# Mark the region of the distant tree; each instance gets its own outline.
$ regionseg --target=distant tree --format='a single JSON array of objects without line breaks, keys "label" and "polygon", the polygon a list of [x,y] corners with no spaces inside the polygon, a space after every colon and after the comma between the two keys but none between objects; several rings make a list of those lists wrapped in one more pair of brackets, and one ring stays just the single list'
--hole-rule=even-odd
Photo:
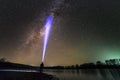
[{"label": "distant tree", "polygon": [[120,65],[120,59],[109,59],[111,60],[107,60],[105,61],[107,65]]},{"label": "distant tree", "polygon": [[79,66],[82,68],[95,68],[95,64],[93,63],[85,63]]},{"label": "distant tree", "polygon": [[115,65],[115,59],[110,59],[110,61],[111,65]]},{"label": "distant tree", "polygon": [[6,58],[2,58],[1,57],[0,62],[6,62]]},{"label": "distant tree", "polygon": [[76,67],[73,65],[72,64],[71,69],[74,69]]},{"label": "distant tree", "polygon": [[107,60],[105,60],[105,62],[108,66],[109,65],[109,61]]},{"label": "distant tree", "polygon": [[96,65],[102,65],[104,64],[100,61],[98,61],[97,60]]},{"label": "distant tree", "polygon": [[79,69],[79,65],[77,63],[76,65],[76,69]]}]

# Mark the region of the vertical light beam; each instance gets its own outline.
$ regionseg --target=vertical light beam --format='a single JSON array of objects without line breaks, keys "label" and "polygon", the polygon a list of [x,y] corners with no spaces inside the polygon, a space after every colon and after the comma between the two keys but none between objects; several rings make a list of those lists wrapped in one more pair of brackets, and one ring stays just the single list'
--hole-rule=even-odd
[{"label": "vertical light beam", "polygon": [[50,32],[52,26],[53,18],[52,16],[48,16],[46,20],[46,23],[44,27],[44,38],[43,49],[42,58],[42,62],[44,62],[45,52],[46,54],[46,49],[47,45]]}]

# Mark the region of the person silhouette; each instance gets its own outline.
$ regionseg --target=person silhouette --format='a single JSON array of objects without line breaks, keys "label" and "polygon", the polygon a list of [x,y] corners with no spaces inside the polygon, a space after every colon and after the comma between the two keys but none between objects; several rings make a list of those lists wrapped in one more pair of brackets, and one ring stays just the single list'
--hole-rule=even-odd
[{"label": "person silhouette", "polygon": [[43,72],[44,65],[43,61],[40,65],[40,72]]}]

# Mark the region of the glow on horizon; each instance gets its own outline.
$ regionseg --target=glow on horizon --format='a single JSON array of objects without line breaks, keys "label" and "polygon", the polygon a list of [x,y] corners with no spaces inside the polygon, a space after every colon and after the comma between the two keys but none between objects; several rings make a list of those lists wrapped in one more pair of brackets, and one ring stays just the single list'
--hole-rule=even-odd
[{"label": "glow on horizon", "polygon": [[46,54],[46,49],[47,45],[50,32],[52,26],[53,18],[52,16],[48,16],[46,20],[46,22],[44,28],[44,40],[43,47],[42,58],[42,62],[44,62],[45,52]]}]

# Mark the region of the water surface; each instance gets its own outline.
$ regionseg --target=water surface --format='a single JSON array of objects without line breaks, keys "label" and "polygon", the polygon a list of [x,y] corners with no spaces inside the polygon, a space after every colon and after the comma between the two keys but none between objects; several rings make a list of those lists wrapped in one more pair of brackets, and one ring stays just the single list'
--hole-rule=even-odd
[{"label": "water surface", "polygon": [[44,73],[50,74],[55,76],[56,77],[60,80],[120,80],[120,70],[118,69],[87,69],[73,70],[60,70],[54,69],[52,70],[44,70]]}]

